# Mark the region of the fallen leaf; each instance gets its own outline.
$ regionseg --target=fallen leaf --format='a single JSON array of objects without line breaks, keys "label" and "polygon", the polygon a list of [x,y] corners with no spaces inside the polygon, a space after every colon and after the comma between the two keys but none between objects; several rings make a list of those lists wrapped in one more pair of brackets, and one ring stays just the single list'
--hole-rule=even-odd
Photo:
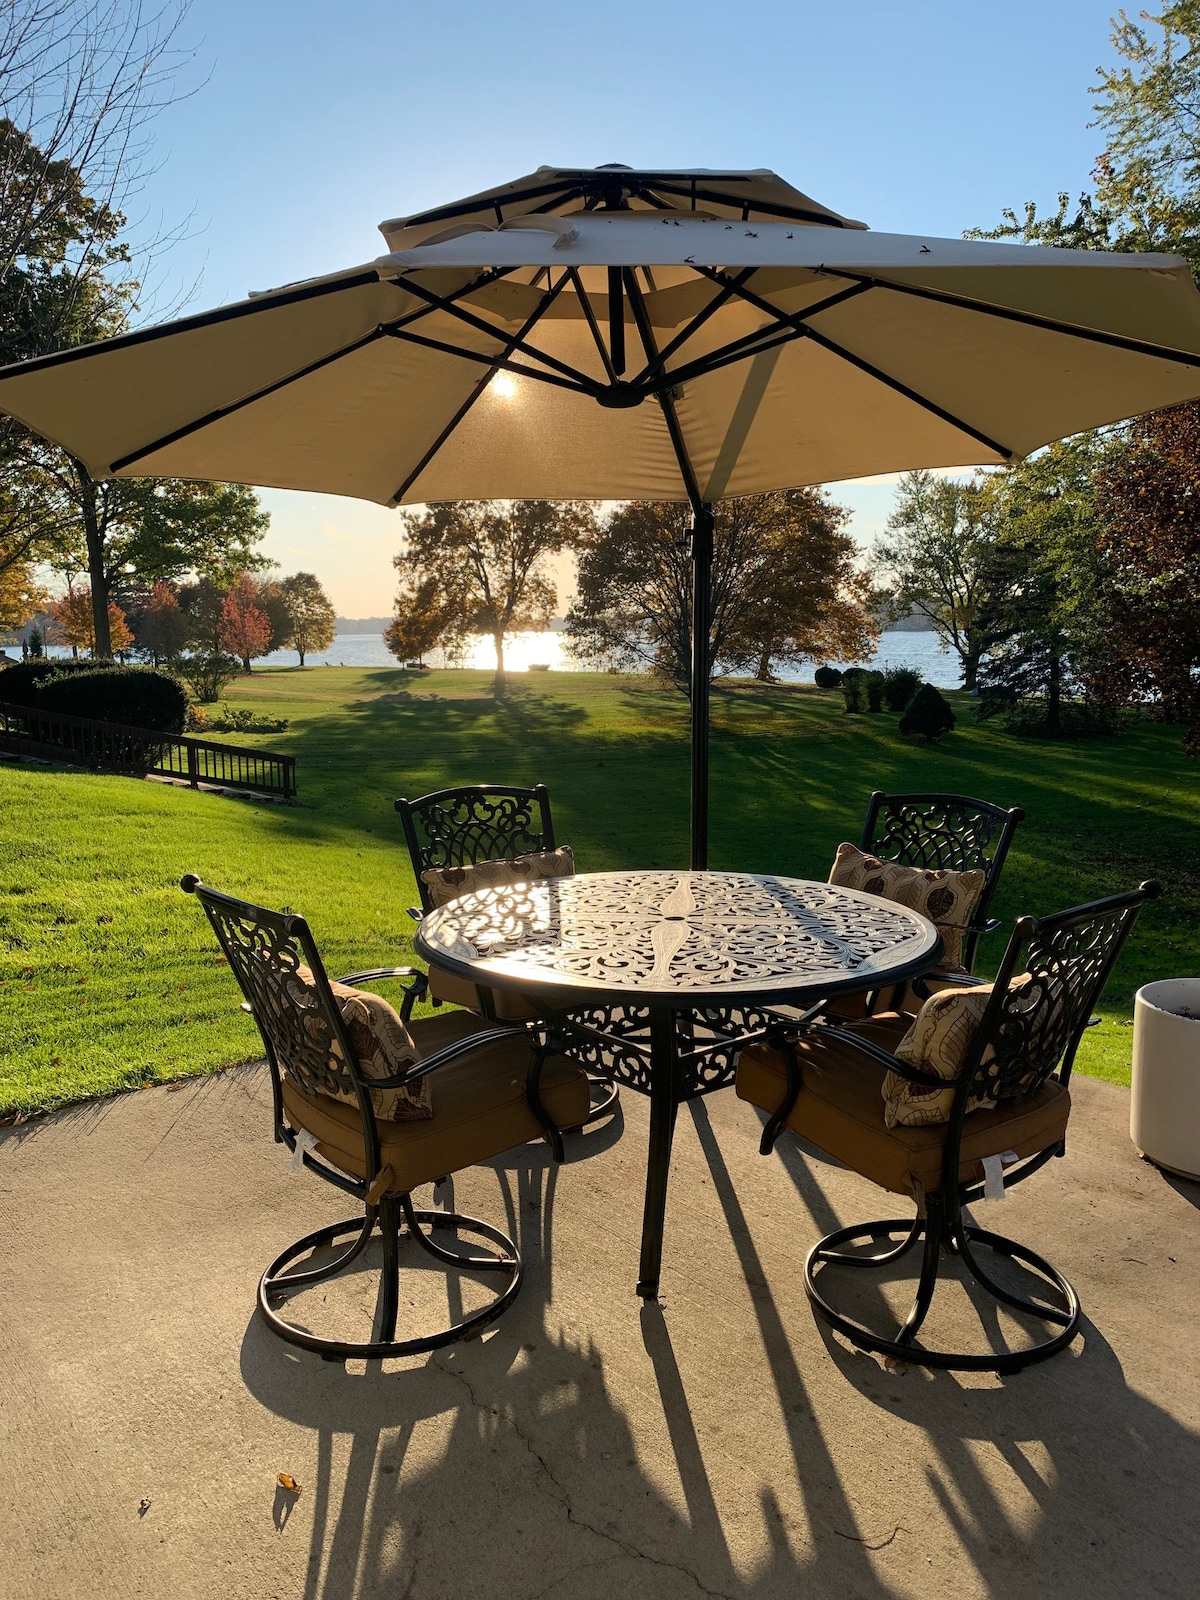
[{"label": "fallen leaf", "polygon": [[152,1503],[150,1497],[144,1497],[139,1501],[138,1513],[139,1517],[144,1517]]},{"label": "fallen leaf", "polygon": [[301,1486],[293,1476],[286,1472],[281,1471],[278,1475],[278,1483],[287,1492],[298,1496],[301,1492]]}]

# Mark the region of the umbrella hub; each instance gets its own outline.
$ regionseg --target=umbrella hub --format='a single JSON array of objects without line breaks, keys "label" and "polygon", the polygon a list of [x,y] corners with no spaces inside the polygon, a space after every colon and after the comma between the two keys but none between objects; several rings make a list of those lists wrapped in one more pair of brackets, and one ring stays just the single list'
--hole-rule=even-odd
[{"label": "umbrella hub", "polygon": [[646,391],[641,387],[630,382],[618,381],[595,390],[595,398],[601,406],[614,409],[624,409],[639,406],[647,397]]}]

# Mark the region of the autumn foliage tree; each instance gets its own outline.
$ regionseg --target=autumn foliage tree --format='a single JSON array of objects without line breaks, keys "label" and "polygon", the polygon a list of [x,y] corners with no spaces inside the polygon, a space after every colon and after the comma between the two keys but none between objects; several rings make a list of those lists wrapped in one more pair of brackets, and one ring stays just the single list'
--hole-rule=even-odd
[{"label": "autumn foliage tree", "polygon": [[[724,502],[716,509],[712,571],[712,605],[708,660],[710,678],[720,662],[768,678],[773,664],[808,656],[849,659],[870,651],[877,631],[865,604],[868,586],[854,568],[854,543],[844,529],[847,514],[815,489],[798,489]],[[691,508],[684,502],[633,502],[618,509],[589,539],[579,561],[577,596],[567,617],[567,632],[576,653],[586,659],[648,665],[687,694],[690,690],[691,636]]]},{"label": "autumn foliage tree", "polygon": [[496,690],[505,687],[504,641],[513,632],[538,631],[548,626],[556,609],[557,593],[549,567],[549,557],[582,544],[594,528],[594,514],[588,505],[527,500],[508,502],[460,502],[431,506],[425,514],[405,516],[405,547],[393,560],[400,579],[392,624],[385,636],[391,650],[403,660],[439,645],[454,645],[473,635],[489,635],[496,651]]},{"label": "autumn foliage tree", "polygon": [[270,618],[258,603],[257,587],[249,574],[243,574],[225,597],[222,605],[219,628],[219,639],[222,648],[242,662],[244,673],[250,674],[252,659],[269,653],[272,633]]},{"label": "autumn foliage tree", "polygon": [[136,628],[136,645],[139,651],[149,656],[156,667],[163,661],[173,661],[181,654],[187,641],[187,624],[175,593],[166,581],[160,580],[154,584]]},{"label": "autumn foliage tree", "polygon": [[1196,575],[1200,568],[1200,401],[1145,416],[1129,426],[1120,448],[1113,451],[1097,478],[1097,501],[1108,559],[1106,580],[1112,630],[1106,660],[1097,666],[1097,691],[1119,704],[1133,693],[1156,698],[1165,717],[1190,724],[1184,745],[1193,754],[1200,754],[1200,601]]},{"label": "autumn foliage tree", "polygon": [[[72,590],[62,598],[51,602],[49,609],[58,641],[70,646],[77,651],[82,649],[93,655],[97,654],[94,611],[90,591]],[[108,603],[108,642],[113,653],[127,650],[133,643],[133,635],[126,622],[125,612],[111,599]]]}]

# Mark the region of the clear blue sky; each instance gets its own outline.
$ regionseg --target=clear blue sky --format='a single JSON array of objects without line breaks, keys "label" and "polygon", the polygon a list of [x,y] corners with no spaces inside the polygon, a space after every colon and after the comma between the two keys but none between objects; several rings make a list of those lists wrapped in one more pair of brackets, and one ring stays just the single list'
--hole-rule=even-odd
[{"label": "clear blue sky", "polygon": [[[373,257],[382,248],[376,223],[526,173],[542,163],[771,167],[815,198],[880,230],[956,235],[1029,198],[1051,205],[1059,188],[1081,189],[1102,141],[1088,126],[1094,68],[1112,60],[1108,0],[860,0],[855,4],[651,0],[605,6],[510,3],[405,4],[375,0],[195,0],[183,35],[198,51],[185,77],[196,93],[161,116],[154,130],[159,167],[142,196],[147,218],[173,223],[191,214],[190,236],[171,253],[168,273],[176,288],[202,274],[191,310]],[[343,615],[389,611],[397,516],[354,501],[271,492],[268,551],[287,570],[316,569]],[[837,486],[864,541],[887,515],[889,484]]]}]

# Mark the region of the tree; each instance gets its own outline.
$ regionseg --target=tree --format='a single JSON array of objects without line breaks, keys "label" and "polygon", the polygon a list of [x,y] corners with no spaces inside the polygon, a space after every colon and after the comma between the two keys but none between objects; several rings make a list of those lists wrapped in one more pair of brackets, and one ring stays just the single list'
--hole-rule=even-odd
[{"label": "tree", "polygon": [[173,661],[179,657],[187,641],[187,624],[175,593],[167,582],[160,579],[155,583],[135,629],[135,643],[139,650],[150,657],[155,668],[163,661]]},{"label": "tree", "polygon": [[0,566],[0,632],[20,628],[47,603],[47,594],[37,578],[32,564],[24,560],[14,560]]},{"label": "tree", "polygon": [[1092,190],[1082,192],[1074,205],[1067,190],[1058,193],[1056,211],[1040,216],[1036,202],[1005,210],[1001,224],[992,230],[972,230],[967,237],[1018,238],[1024,242],[1087,249],[1171,251],[1184,255],[1200,274],[1200,2],[1183,0],[1154,13],[1142,12],[1135,22],[1122,10],[1114,20],[1111,40],[1120,64],[1099,69],[1093,87],[1094,126],[1104,131],[1108,141],[1092,172]]},{"label": "tree", "polygon": [[[772,663],[812,655],[854,656],[869,650],[875,630],[864,606],[865,581],[853,571],[853,542],[842,530],[847,515],[816,490],[801,489],[722,502],[715,514],[708,672],[711,679],[719,661],[769,677]],[[588,540],[579,562],[577,595],[566,620],[574,652],[589,659],[648,665],[687,695],[691,679],[691,508],[683,502],[637,502],[619,508]]]},{"label": "tree", "polygon": [[425,648],[458,643],[472,635],[490,635],[496,651],[496,691],[503,692],[505,686],[504,639],[509,633],[541,630],[550,624],[558,599],[548,564],[549,556],[580,546],[594,528],[593,510],[581,504],[528,500],[509,502],[461,502],[431,506],[424,515],[409,514],[404,518],[405,547],[393,560],[400,577],[393,622],[387,634],[389,648],[403,660],[411,653],[411,641],[420,636]]},{"label": "tree", "polygon": [[[134,310],[145,267],[171,236],[143,240],[143,271],[136,271],[123,209],[149,172],[146,130],[151,117],[173,98],[173,80],[187,53],[178,50],[177,33],[187,0],[144,9],[136,0],[0,0],[0,361],[9,362],[94,340],[123,329]],[[112,584],[106,580],[98,489],[82,464],[9,419],[0,424],[0,569],[13,559],[43,559],[65,539],[78,546],[89,574],[97,655],[111,655],[107,616]]]},{"label": "tree", "polygon": [[271,641],[271,626],[269,618],[257,603],[257,591],[253,579],[244,574],[224,598],[219,629],[219,638],[222,649],[241,661],[246,674],[251,673],[251,659],[268,653]]},{"label": "tree", "polygon": [[[93,656],[97,655],[93,610],[90,591],[69,590],[66,596],[51,602],[49,609],[59,639],[77,651],[83,649]],[[127,626],[124,613],[118,605],[110,601],[107,610],[108,638],[111,651],[123,651],[133,643],[133,635]]]},{"label": "tree", "polygon": [[285,579],[281,586],[290,621],[289,643],[298,652],[302,668],[308,653],[327,649],[332,645],[335,635],[336,613],[317,577],[311,573],[299,572]]},{"label": "tree", "polygon": [[1103,524],[1102,538],[1107,556],[1106,595],[1111,617],[1109,649],[1095,669],[1099,696],[1119,705],[1130,698],[1156,697],[1166,718],[1191,724],[1184,743],[1191,754],[1200,754],[1200,603],[1196,588],[1196,573],[1200,568],[1200,403],[1192,403],[1137,419],[1097,473],[1097,505]]},{"label": "tree", "polygon": [[994,500],[982,478],[963,483],[922,470],[905,474],[898,484],[896,506],[887,523],[889,536],[878,542],[873,555],[889,582],[892,608],[904,614],[915,611],[925,617],[945,647],[959,655],[964,689],[974,690],[981,658],[1005,637],[1007,625],[998,602],[994,553],[997,535]]},{"label": "tree", "polygon": [[1102,531],[1096,507],[1095,475],[1113,447],[1094,432],[1052,445],[1026,460],[986,475],[983,488],[992,500],[996,538],[987,562],[987,576],[1003,636],[984,658],[978,678],[982,716],[1021,702],[1023,726],[1055,736],[1064,730],[1064,703],[1069,699],[1093,699],[1092,684],[1103,662],[1111,656]]}]

